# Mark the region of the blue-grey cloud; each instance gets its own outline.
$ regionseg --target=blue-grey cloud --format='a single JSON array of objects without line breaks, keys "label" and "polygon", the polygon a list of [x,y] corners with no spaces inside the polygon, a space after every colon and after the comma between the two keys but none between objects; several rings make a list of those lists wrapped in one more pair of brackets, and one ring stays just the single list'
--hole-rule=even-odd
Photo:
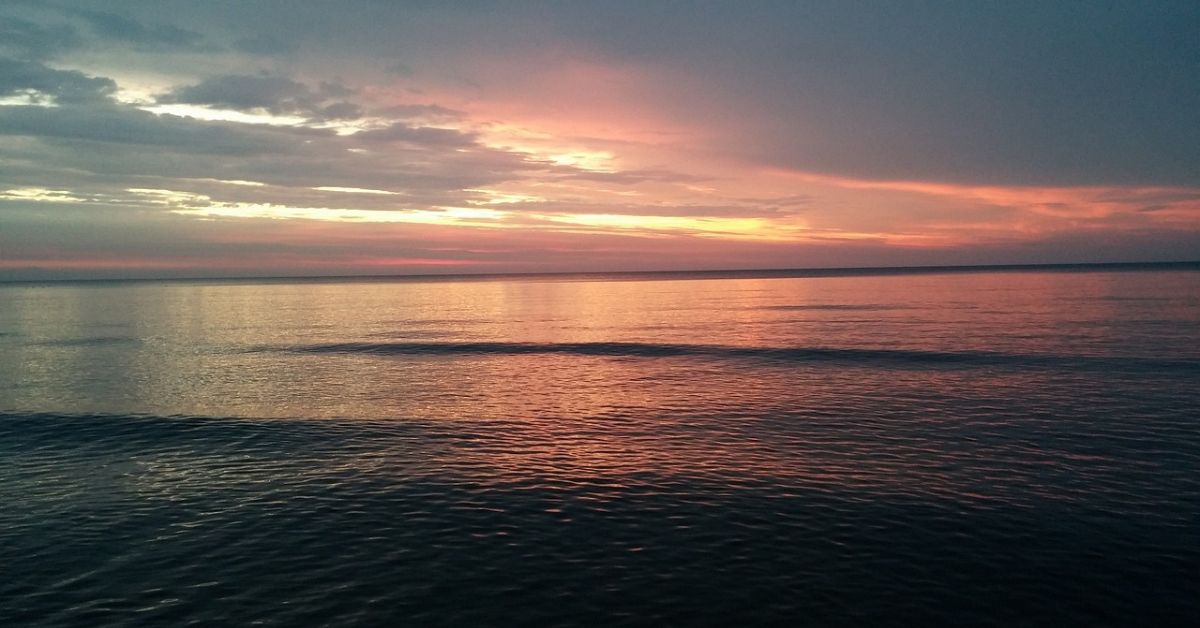
[{"label": "blue-grey cloud", "polygon": [[73,107],[9,106],[0,108],[0,135],[24,136],[70,143],[98,142],[146,147],[161,146],[183,153],[238,155],[284,152],[298,148],[307,137],[333,135],[329,131],[272,127],[257,125],[235,125],[217,122],[209,122],[171,115],[157,115],[128,107],[113,106]]},{"label": "blue-grey cloud", "polygon": [[381,117],[402,120],[410,120],[417,119],[441,122],[459,121],[465,117],[464,112],[434,104],[405,104],[383,107],[372,111],[373,114]]},{"label": "blue-grey cloud", "polygon": [[357,134],[357,138],[367,143],[380,142],[402,142],[426,145],[432,144],[451,147],[458,147],[470,145],[476,142],[475,134],[444,128],[411,126],[406,123],[398,122],[384,128],[366,131]]},{"label": "blue-grey cloud", "polygon": [[76,49],[82,45],[82,39],[77,29],[70,25],[62,23],[52,24],[41,24],[17,17],[0,15],[0,53],[18,59],[46,59],[70,50]]},{"label": "blue-grey cloud", "polygon": [[693,89],[687,78],[700,78],[714,89],[693,95],[679,114],[735,132],[729,149],[768,164],[867,178],[1027,184],[1200,183],[1200,4],[1187,1],[1144,3],[1067,3],[1015,1],[999,3],[762,2],[751,8],[730,3],[710,3],[688,9],[662,3],[635,9],[620,3],[597,3],[551,14],[566,38],[583,38],[622,58],[677,67],[681,90]]},{"label": "blue-grey cloud", "polygon": [[75,104],[108,100],[115,92],[117,88],[116,83],[109,78],[89,76],[79,71],[54,69],[38,62],[0,58],[0,98],[24,95],[34,102],[46,100],[61,104]]},{"label": "blue-grey cloud", "polygon": [[[406,208],[460,204],[476,195],[466,190],[549,171],[548,165],[529,160],[525,154],[489,148],[476,143],[472,134],[446,129],[411,127],[399,123],[381,131],[385,136],[341,135],[330,129],[199,120],[175,115],[158,115],[123,104],[112,102],[50,107],[26,105],[0,107],[0,136],[25,138],[23,142],[0,142],[0,186],[23,187],[37,184],[44,187],[110,192],[130,187],[156,187],[218,196],[236,192],[238,201],[328,206],[349,200],[315,193],[310,189],[321,185],[388,190],[401,194]],[[356,208],[394,209],[397,198],[365,196],[350,199]],[[249,179],[270,185],[260,188],[212,188],[213,179]],[[387,149],[387,158],[382,160],[376,150]]]},{"label": "blue-grey cloud", "polygon": [[156,99],[161,103],[183,103],[246,111],[263,111],[278,115],[295,114],[311,118],[328,120],[356,118],[362,116],[362,109],[357,104],[343,100],[334,100],[351,95],[353,91],[338,83],[324,82],[315,90],[304,84],[281,76],[255,75],[223,75],[206,79],[196,84],[179,87]]},{"label": "blue-grey cloud", "polygon": [[84,8],[70,9],[70,13],[82,19],[96,35],[104,38],[122,42],[146,49],[182,49],[203,50],[207,48],[204,36],[199,32],[164,23],[149,23],[121,14]]},{"label": "blue-grey cloud", "polygon": [[[442,57],[470,49],[502,56],[532,51],[583,50],[661,70],[663,93],[650,104],[685,122],[718,130],[721,149],[770,165],[858,177],[1011,184],[1200,184],[1200,88],[1200,2],[1175,0],[1146,3],[1060,3],[1020,0],[1000,3],[754,2],[752,7],[734,3],[568,2],[534,6],[492,2],[450,3],[399,2],[297,3],[267,0],[217,8],[203,3],[169,4],[192,24],[273,34],[319,56],[377,62],[382,69],[401,61],[419,76],[439,75]],[[116,1],[129,12],[145,3]]]},{"label": "blue-grey cloud", "polygon": [[[467,46],[502,53],[571,44],[615,58],[667,68],[665,88],[678,97],[653,103],[685,121],[717,130],[721,150],[769,165],[865,178],[1035,184],[1197,184],[1200,178],[1200,91],[1195,87],[1200,66],[1200,5],[1190,2],[1060,4],[1022,1],[991,4],[930,5],[921,3],[761,2],[750,8],[729,4],[558,3],[548,8],[489,3],[297,3],[272,0],[218,6],[192,2],[112,0],[101,13],[82,3],[74,10],[97,33],[117,41],[194,46],[203,39],[255,42],[259,53],[287,48],[316,61],[378,59],[379,71],[402,64],[407,75],[437,76],[439,57]],[[49,54],[59,43],[78,40],[63,27],[10,17],[8,38],[30,54]],[[250,105],[252,93],[212,91],[216,83],[195,84],[191,100]],[[291,104],[328,117],[348,117],[357,113],[349,99],[319,113],[300,91]],[[259,101],[268,110],[281,111],[287,101]]]},{"label": "blue-grey cloud", "polygon": [[294,43],[268,33],[258,33],[248,36],[242,37],[233,42],[233,46],[236,50],[257,55],[284,55],[296,51],[297,47]]}]

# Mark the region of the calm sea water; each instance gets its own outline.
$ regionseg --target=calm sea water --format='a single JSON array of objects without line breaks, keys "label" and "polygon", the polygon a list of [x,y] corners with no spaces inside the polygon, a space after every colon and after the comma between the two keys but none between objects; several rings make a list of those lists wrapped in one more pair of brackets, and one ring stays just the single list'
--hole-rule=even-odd
[{"label": "calm sea water", "polygon": [[1188,624],[1200,610],[1200,271],[996,272],[880,276],[695,278],[687,276],[434,282],[371,281],[0,284],[0,623],[6,626],[367,625],[1130,625]]}]

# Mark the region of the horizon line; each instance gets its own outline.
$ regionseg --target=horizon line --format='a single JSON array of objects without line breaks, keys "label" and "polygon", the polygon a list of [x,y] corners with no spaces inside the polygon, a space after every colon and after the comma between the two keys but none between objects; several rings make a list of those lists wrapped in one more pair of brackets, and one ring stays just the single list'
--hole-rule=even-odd
[{"label": "horizon line", "polygon": [[839,267],[807,267],[728,269],[578,271],[441,273],[318,275],[244,275],[137,277],[83,277],[20,279],[0,279],[1,284],[119,283],[165,282],[270,282],[307,280],[322,281],[353,280],[368,281],[406,280],[413,281],[485,280],[508,278],[520,279],[605,277],[625,280],[662,275],[691,275],[700,278],[724,278],[760,276],[766,278],[891,275],[984,272],[1031,272],[1052,270],[1081,272],[1154,270],[1159,269],[1200,270],[1200,260],[1184,261],[993,264],[889,266]]}]

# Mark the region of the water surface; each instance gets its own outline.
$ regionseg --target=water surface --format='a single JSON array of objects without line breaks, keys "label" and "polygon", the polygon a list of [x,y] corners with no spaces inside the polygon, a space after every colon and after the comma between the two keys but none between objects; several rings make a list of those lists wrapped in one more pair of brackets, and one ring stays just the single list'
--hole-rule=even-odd
[{"label": "water surface", "polygon": [[1200,611],[1194,586],[1200,560],[1200,271],[1022,272],[816,277],[505,279],[490,281],[161,282],[0,285],[0,596],[0,623],[7,625],[417,625],[1036,624],[1184,623]]}]

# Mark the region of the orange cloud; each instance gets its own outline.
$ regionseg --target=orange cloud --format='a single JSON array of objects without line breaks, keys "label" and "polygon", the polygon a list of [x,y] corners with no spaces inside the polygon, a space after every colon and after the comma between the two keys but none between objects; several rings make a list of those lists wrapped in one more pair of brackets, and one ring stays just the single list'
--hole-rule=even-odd
[{"label": "orange cloud", "polygon": [[1200,188],[1151,186],[1085,186],[1063,187],[1029,186],[984,186],[922,181],[886,181],[858,179],[795,171],[772,170],[771,174],[791,177],[802,181],[851,189],[864,189],[903,192],[948,197],[974,202],[1018,208],[1053,217],[1072,218],[1101,218],[1129,212],[1152,213],[1159,218],[1175,218],[1200,223]]}]

